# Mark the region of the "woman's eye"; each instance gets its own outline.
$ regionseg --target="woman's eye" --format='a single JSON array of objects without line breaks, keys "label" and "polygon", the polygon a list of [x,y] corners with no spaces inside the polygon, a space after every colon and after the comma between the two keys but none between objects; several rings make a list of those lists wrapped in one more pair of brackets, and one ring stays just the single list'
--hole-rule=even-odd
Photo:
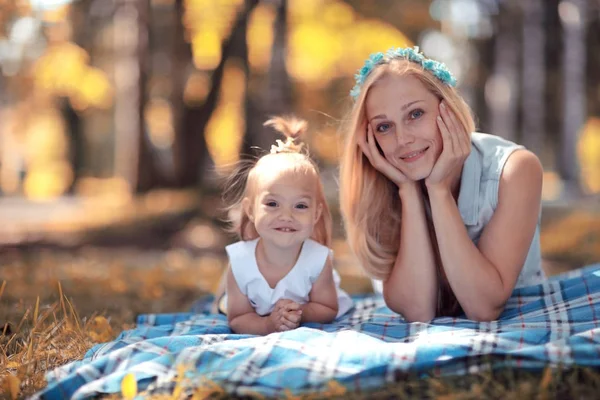
[{"label": "woman's eye", "polygon": [[416,119],[423,115],[424,114],[423,110],[418,109],[413,111],[410,114],[410,118],[412,119]]},{"label": "woman's eye", "polygon": [[380,133],[383,133],[389,130],[390,128],[390,124],[384,123],[377,125],[376,131]]},{"label": "woman's eye", "polygon": [[301,209],[308,209],[308,205],[306,204],[298,204],[296,207],[296,208]]}]

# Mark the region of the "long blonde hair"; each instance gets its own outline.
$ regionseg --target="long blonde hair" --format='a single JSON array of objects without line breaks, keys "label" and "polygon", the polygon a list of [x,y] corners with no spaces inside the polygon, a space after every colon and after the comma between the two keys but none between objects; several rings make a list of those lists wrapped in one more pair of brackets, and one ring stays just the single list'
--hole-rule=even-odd
[{"label": "long blonde hair", "polygon": [[469,107],[457,91],[452,87],[443,83],[419,65],[404,59],[394,59],[386,63],[376,66],[366,79],[354,104],[343,128],[346,139],[341,162],[340,177],[340,206],[350,247],[367,273],[372,277],[384,280],[389,276],[396,259],[400,244],[401,212],[401,205],[397,186],[372,166],[358,145],[358,135],[365,135],[367,131],[362,131],[361,126],[365,126],[365,101],[371,86],[387,74],[394,74],[400,76],[414,76],[432,93],[445,102],[456,115],[459,121],[468,132],[475,131],[475,123]]},{"label": "long blonde hair", "polygon": [[306,121],[293,117],[274,117],[263,124],[267,126],[271,126],[286,137],[285,142],[279,140],[271,147],[270,152],[263,155],[256,160],[249,160],[240,162],[237,169],[231,174],[225,184],[224,197],[228,214],[229,231],[236,234],[243,241],[256,239],[259,235],[254,224],[242,205],[244,198],[248,198],[253,205],[257,186],[262,174],[266,172],[272,173],[275,168],[277,173],[295,176],[309,177],[314,183],[317,205],[321,205],[321,214],[315,225],[311,238],[324,246],[331,247],[332,237],[332,220],[331,213],[325,198],[323,185],[318,167],[304,148],[303,143],[295,143],[297,139],[305,133],[307,129]]}]

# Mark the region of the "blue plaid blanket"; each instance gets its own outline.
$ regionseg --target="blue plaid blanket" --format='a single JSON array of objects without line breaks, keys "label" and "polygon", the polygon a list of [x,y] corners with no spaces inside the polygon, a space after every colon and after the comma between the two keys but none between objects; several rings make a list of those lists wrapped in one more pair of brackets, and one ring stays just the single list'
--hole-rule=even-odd
[{"label": "blue plaid blanket", "polygon": [[133,373],[140,389],[152,394],[180,393],[185,396],[207,388],[220,387],[223,391],[240,395],[255,394],[272,397],[313,393],[338,393],[376,388],[403,378],[409,373],[443,375],[464,374],[505,366],[533,369],[562,365],[600,366],[600,263],[566,275],[552,278],[542,284],[516,289],[498,321],[481,323],[459,318],[437,318],[429,323],[408,323],[385,306],[381,297],[370,295],[355,298],[355,308],[334,323],[326,325],[306,324],[295,330],[262,337],[232,334],[224,316],[208,314],[209,297],[194,312],[139,316],[136,328],[122,332],[116,340],[94,346],[82,359],[47,373],[47,388],[35,394],[34,398],[60,399],[69,398],[84,399],[107,393],[119,393],[123,376]]}]

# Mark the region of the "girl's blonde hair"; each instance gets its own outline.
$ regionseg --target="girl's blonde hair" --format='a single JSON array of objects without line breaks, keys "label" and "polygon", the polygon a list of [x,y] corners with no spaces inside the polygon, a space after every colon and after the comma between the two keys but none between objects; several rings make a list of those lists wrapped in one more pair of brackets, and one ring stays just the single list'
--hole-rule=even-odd
[{"label": "girl's blonde hair", "polygon": [[346,140],[341,162],[340,179],[340,205],[350,247],[367,273],[372,277],[384,280],[388,278],[396,259],[400,244],[401,212],[401,204],[397,186],[372,166],[358,145],[359,135],[366,135],[365,103],[370,87],[384,76],[392,74],[399,76],[414,76],[432,93],[445,102],[456,115],[461,124],[469,132],[475,131],[475,123],[469,107],[455,89],[441,81],[430,72],[425,70],[419,64],[402,59],[393,59],[388,62],[376,66],[369,74],[362,86],[343,129],[346,136]]},{"label": "girl's blonde hair", "polygon": [[251,204],[253,204],[261,174],[268,173],[289,174],[292,178],[298,176],[310,178],[314,184],[317,206],[321,204],[321,214],[315,225],[311,238],[324,246],[331,247],[332,235],[332,217],[324,194],[324,190],[318,167],[304,148],[302,143],[296,143],[297,139],[307,131],[307,122],[295,117],[274,117],[263,124],[267,126],[271,126],[286,137],[286,141],[277,140],[268,153],[261,156],[256,160],[241,161],[238,167],[230,176],[225,183],[224,199],[227,204],[229,231],[235,234],[242,240],[253,240],[259,236],[255,226],[242,205],[245,198],[249,199]]}]

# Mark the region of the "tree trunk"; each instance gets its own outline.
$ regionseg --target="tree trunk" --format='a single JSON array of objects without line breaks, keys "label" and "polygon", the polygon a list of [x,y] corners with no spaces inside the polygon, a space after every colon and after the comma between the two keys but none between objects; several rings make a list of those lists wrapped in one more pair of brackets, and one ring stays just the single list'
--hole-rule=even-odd
[{"label": "tree trunk", "polygon": [[491,133],[512,140],[517,140],[517,120],[518,92],[517,88],[518,76],[518,25],[520,21],[513,0],[499,4],[499,11],[495,53],[494,68],[492,85],[486,87],[486,96],[491,107]]},{"label": "tree trunk", "polygon": [[[247,58],[246,35],[248,17],[253,8],[258,4],[258,0],[246,0],[244,8],[238,15],[229,38],[224,41],[222,47],[222,57],[220,63],[213,72],[210,90],[204,102],[200,105],[184,105],[179,129],[176,133],[177,137],[175,145],[177,180],[179,186],[184,187],[203,184],[203,173],[207,166],[209,159],[205,136],[205,130],[211,116],[217,105],[226,62],[233,57],[240,58],[245,66],[247,74]],[[182,0],[177,0],[178,14],[182,16]],[[187,51],[191,60],[191,50],[189,50],[189,44],[185,43]]]},{"label": "tree trunk", "polygon": [[565,182],[566,195],[570,196],[579,194],[579,169],[577,157],[577,149],[578,134],[585,122],[586,114],[586,95],[585,82],[586,78],[585,25],[587,0],[574,0],[567,3],[561,3],[559,10],[563,27],[563,58],[562,62],[564,78],[563,97],[563,111],[562,138],[559,167],[560,173]]},{"label": "tree trunk", "polygon": [[287,14],[288,4],[287,0],[277,0],[273,2],[276,8],[276,15],[273,25],[273,35],[274,39],[272,47],[270,64],[267,77],[267,89],[254,95],[248,93],[246,134],[242,151],[242,158],[252,153],[251,148],[255,147],[267,151],[279,136],[272,130],[264,128],[263,124],[270,116],[283,115],[292,111],[292,90],[289,77],[287,72],[285,60],[287,52]]},{"label": "tree trunk", "polygon": [[145,192],[153,187],[156,173],[152,160],[151,145],[145,133],[144,120],[144,110],[146,102],[146,85],[149,66],[148,60],[149,54],[149,0],[120,0],[117,6],[114,17],[115,31],[114,39],[116,56],[115,67],[115,149],[115,174],[126,180],[133,192]]},{"label": "tree trunk", "polygon": [[545,104],[544,97],[545,75],[545,57],[544,48],[545,44],[542,0],[530,0],[522,4],[524,16],[523,27],[523,36],[522,59],[523,65],[522,88],[523,131],[522,144],[539,156],[542,156],[542,147],[544,130],[544,118]]}]

